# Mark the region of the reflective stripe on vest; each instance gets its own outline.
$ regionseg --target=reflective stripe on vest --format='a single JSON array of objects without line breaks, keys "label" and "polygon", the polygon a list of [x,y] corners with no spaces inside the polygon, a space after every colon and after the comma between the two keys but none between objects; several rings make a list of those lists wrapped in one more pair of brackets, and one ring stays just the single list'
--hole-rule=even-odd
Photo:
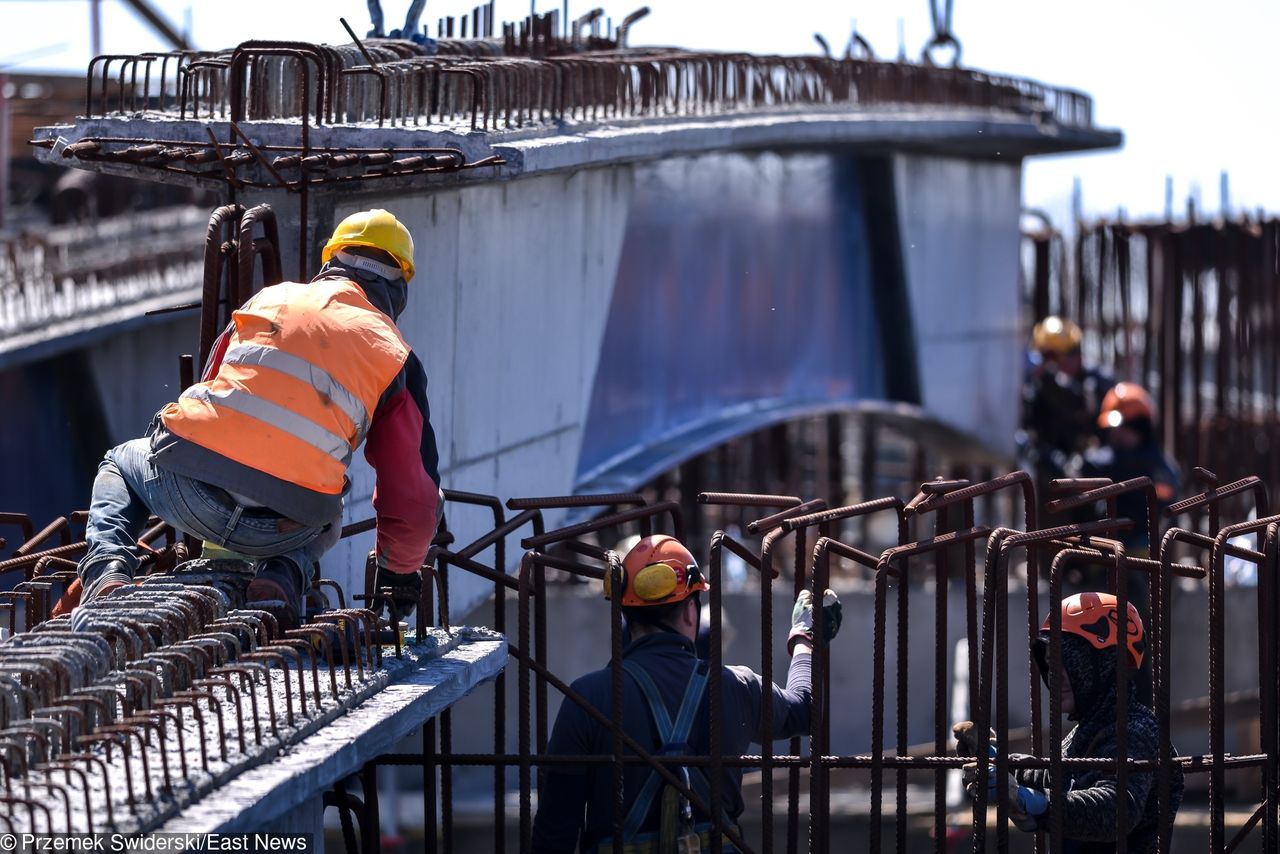
[{"label": "reflective stripe on vest", "polygon": [[[311,386],[338,406],[356,427],[357,437],[355,442],[357,446],[367,431],[369,415],[361,401],[323,369],[302,358],[275,348],[256,344],[238,343],[228,349],[222,363],[264,367],[289,375]],[[303,435],[290,426],[241,408],[239,411],[276,425],[290,432]],[[310,439],[306,440],[327,453],[328,449]],[[295,421],[301,420],[287,410],[282,410]]]},{"label": "reflective stripe on vest", "polygon": [[192,386],[160,412],[164,424],[172,433],[229,459],[285,481],[325,494],[338,495],[344,490],[347,466],[370,428],[377,403],[411,353],[392,320],[374,306],[356,284],[342,279],[323,279],[309,284],[283,283],[265,288],[234,313],[229,345],[213,378]]},{"label": "reflective stripe on vest", "polygon": [[347,440],[273,402],[233,388],[223,391],[214,391],[202,384],[185,390],[182,397],[201,401],[236,411],[275,427],[300,439],[345,466],[350,460],[352,448]]}]

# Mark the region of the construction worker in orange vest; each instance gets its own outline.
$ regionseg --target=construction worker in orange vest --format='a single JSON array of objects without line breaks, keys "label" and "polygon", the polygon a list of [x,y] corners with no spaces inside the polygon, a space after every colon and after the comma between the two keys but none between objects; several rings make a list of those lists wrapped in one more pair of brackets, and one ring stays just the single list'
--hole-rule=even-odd
[{"label": "construction worker in orange vest", "polygon": [[[709,755],[709,680],[718,679],[722,690],[720,730],[724,755],[742,755],[750,744],[808,733],[811,698],[811,653],[814,642],[813,595],[805,589],[795,603],[787,648],[792,655],[785,688],[766,683],[748,667],[725,667],[716,675],[696,653],[701,593],[710,589],[691,552],[672,536],[656,535],[643,538],[623,558],[624,589],[616,592],[606,583],[605,596],[620,595],[631,639],[623,650],[624,688],[623,724],[626,732],[653,755]],[[534,854],[611,851],[614,790],[609,767],[554,765],[546,769],[531,837]],[[627,812],[623,830],[624,850],[636,854],[710,850],[711,817],[697,811],[647,766],[626,766],[623,791]],[[558,713],[546,752],[553,755],[608,754],[612,749],[612,734],[571,699],[564,700]],[[692,766],[675,770],[728,827],[734,827],[745,808],[741,790],[742,768],[724,767],[720,803],[711,803],[706,767]],[[606,667],[577,679],[571,687],[597,710],[611,714],[611,669]],[[833,592],[827,590],[823,600],[826,641],[833,639],[841,623],[841,607]],[[762,703],[773,704],[773,733],[760,732]],[[725,852],[737,850],[726,842]]]},{"label": "construction worker in orange vest", "polygon": [[390,212],[375,209],[351,215],[339,223],[322,251],[323,268],[310,283],[285,282],[265,288],[238,309],[214,347],[201,379],[158,413],[145,436],[108,450],[95,479],[87,528],[88,550],[79,565],[82,601],[93,600],[132,580],[139,565],[136,542],[150,514],[208,543],[257,559],[256,574],[247,591],[247,601],[272,603],[281,622],[297,624],[313,563],[339,539],[348,467],[360,444],[377,474],[373,503],[377,518],[377,587],[391,587],[401,617],[411,611],[421,588],[420,570],[437,526],[440,503],[437,444],[429,420],[425,371],[394,323],[405,307],[414,270],[413,237]]}]

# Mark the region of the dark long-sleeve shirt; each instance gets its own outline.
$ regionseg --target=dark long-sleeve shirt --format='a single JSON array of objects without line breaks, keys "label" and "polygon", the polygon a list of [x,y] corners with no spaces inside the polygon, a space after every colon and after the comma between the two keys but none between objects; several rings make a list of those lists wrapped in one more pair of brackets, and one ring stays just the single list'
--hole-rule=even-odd
[{"label": "dark long-sleeve shirt", "polygon": [[[1105,854],[1116,850],[1116,840],[1123,833],[1127,838],[1127,850],[1133,854],[1156,851],[1158,824],[1158,795],[1154,773],[1130,772],[1127,779],[1128,823],[1124,828],[1119,826],[1117,805],[1122,794],[1114,772],[1102,768],[1065,773],[1063,819],[1066,838],[1063,851],[1067,854]],[[1116,706],[1113,693],[1062,740],[1062,755],[1067,758],[1110,758],[1118,755],[1115,716]],[[1151,709],[1131,699],[1128,720],[1128,758],[1133,759],[1154,759],[1158,757],[1159,734],[1155,717]],[[1047,769],[1023,769],[1016,774],[1020,784],[1048,791],[1053,788]],[[1179,768],[1171,781],[1171,812],[1176,813],[1182,797],[1183,779]],[[1050,814],[1046,813],[1037,819],[1044,830],[1050,828]]]},{"label": "dark long-sleeve shirt", "polygon": [[[539,789],[539,806],[533,829],[534,852],[593,851],[600,841],[612,835],[612,767],[599,765],[586,767],[550,766]],[[761,703],[766,700],[766,689],[760,676],[747,667],[723,667],[720,675],[722,694],[721,744],[723,756],[744,754],[750,744],[764,741],[760,728]],[[643,635],[623,649],[624,659],[640,664],[656,684],[671,713],[678,708],[696,659],[692,642],[673,631]],[[811,692],[810,654],[804,653],[792,657],[785,688],[769,685],[767,700],[773,704],[773,740],[787,738],[808,732]],[[611,754],[612,735],[568,698],[561,704],[548,745],[548,753],[555,755]],[[655,753],[661,747],[648,705],[638,685],[628,676],[624,678],[624,725],[628,734],[647,750]],[[611,670],[607,667],[577,679],[571,687],[607,716],[612,710]],[[741,792],[742,768],[723,768],[722,789],[725,813],[736,820],[745,809]],[[710,755],[708,687],[689,737],[690,754]],[[623,790],[629,808],[650,773],[646,766],[627,766]],[[657,805],[641,828],[645,831],[658,829]],[[708,821],[710,817],[698,815],[696,821]]]}]

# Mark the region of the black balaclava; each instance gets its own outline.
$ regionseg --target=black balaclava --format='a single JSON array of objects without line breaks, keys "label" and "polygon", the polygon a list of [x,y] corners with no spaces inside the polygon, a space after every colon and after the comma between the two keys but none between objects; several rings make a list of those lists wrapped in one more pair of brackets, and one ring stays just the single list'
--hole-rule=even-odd
[{"label": "black balaclava", "polygon": [[[397,321],[407,303],[407,283],[403,276],[393,279],[386,278],[375,272],[346,263],[336,254],[326,263],[312,281],[328,278],[345,278],[358,283],[373,306]],[[361,246],[347,246],[341,252],[373,260],[387,266],[396,266],[393,258],[385,252]]]},{"label": "black balaclava", "polygon": [[[1062,636],[1062,662],[1064,673],[1069,680],[1075,702],[1075,711],[1068,717],[1072,720],[1082,720],[1089,716],[1094,710],[1104,706],[1114,693],[1116,676],[1115,648],[1097,649],[1084,639],[1066,631]],[[1035,642],[1033,651],[1044,682],[1048,687],[1048,632],[1042,632]]]}]

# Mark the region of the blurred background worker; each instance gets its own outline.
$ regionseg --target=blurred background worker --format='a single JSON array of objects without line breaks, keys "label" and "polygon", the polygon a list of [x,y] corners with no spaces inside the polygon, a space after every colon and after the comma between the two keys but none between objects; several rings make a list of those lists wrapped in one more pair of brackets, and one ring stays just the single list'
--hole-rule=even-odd
[{"label": "blurred background worker", "polygon": [[[1096,421],[1103,442],[1084,451],[1079,473],[1083,477],[1105,477],[1117,482],[1144,476],[1150,477],[1154,484],[1157,503],[1156,513],[1161,517],[1176,496],[1179,484],[1177,468],[1162,449],[1157,438],[1155,409],[1151,396],[1142,386],[1131,382],[1120,382],[1107,391]],[[1147,499],[1144,492],[1130,492],[1116,498],[1116,511],[1119,516],[1133,520],[1135,524],[1131,530],[1120,535],[1128,553],[1138,557],[1147,557],[1150,552]],[[1135,598],[1135,602],[1142,608],[1144,604]]]},{"label": "blurred background worker", "polygon": [[273,612],[287,629],[297,624],[313,563],[339,539],[348,467],[361,443],[377,477],[373,498],[377,519],[377,587],[391,589],[402,617],[417,603],[421,568],[437,526],[440,503],[437,447],[429,418],[424,369],[394,323],[406,306],[414,265],[412,236],[391,213],[378,209],[353,214],[340,222],[322,251],[323,268],[310,283],[286,282],[266,287],[239,308],[213,348],[200,380],[161,410],[144,436],[107,451],[94,482],[87,532],[88,549],[77,570],[83,589],[68,594],[85,603],[131,581],[138,567],[136,541],[151,513],[182,531],[256,564],[246,598]]},{"label": "blurred background worker", "polygon": [[1021,443],[1023,456],[1033,468],[1042,495],[1047,495],[1048,480],[1064,477],[1069,460],[1089,447],[1097,435],[1095,425],[1105,393],[1114,382],[1098,369],[1084,366],[1082,351],[1083,332],[1075,322],[1051,315],[1036,325],[1033,331],[1027,376],[1024,388]]},{"label": "blurred background worker", "polygon": [[[653,754],[706,756],[710,754],[709,664],[694,653],[700,618],[700,594],[710,589],[688,549],[671,536],[657,535],[643,538],[623,559],[622,608],[632,636],[622,652],[625,672],[623,718],[626,733]],[[720,735],[723,755],[741,755],[751,743],[800,735],[808,732],[811,697],[811,655],[813,642],[813,600],[807,589],[796,600],[787,647],[792,657],[785,688],[765,684],[749,667],[723,667],[719,678],[722,692]],[[611,769],[608,765],[575,766],[549,765],[539,789],[539,804],[532,837],[534,852],[611,851],[614,792]],[[647,766],[626,767],[624,782],[626,852],[641,854],[710,849],[711,817],[695,810],[677,791]],[[612,734],[572,700],[563,700],[547,748],[551,755],[607,755],[613,752]],[[611,669],[606,667],[577,679],[570,687],[605,716],[611,715]],[[742,768],[723,769],[720,807],[724,823],[734,828],[744,808],[741,790]],[[672,768],[713,810],[705,767]],[[826,639],[834,638],[841,621],[840,603],[829,590],[824,597]],[[759,730],[761,703],[773,703],[773,732],[767,735]],[[618,594],[606,580],[605,598]],[[725,840],[725,851],[737,850]]]}]

